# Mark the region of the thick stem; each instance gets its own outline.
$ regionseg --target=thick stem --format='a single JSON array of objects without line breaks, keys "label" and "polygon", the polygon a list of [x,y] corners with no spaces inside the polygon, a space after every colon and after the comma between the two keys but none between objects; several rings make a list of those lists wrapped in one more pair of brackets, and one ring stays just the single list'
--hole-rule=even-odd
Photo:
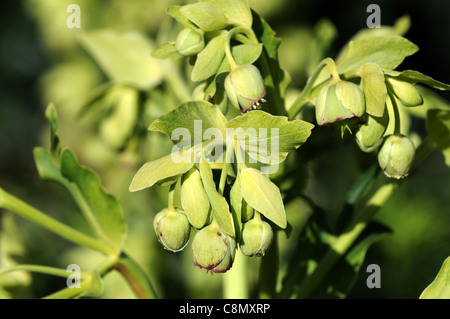
[{"label": "thick stem", "polygon": [[401,121],[399,109],[398,105],[396,102],[395,96],[391,87],[388,83],[387,85],[388,95],[391,102],[392,108],[394,115],[395,124],[394,127],[394,135],[400,136],[401,134]]},{"label": "thick stem", "polygon": [[[231,52],[230,43],[231,39],[234,37],[243,43],[259,43],[257,38],[252,29],[251,28],[243,27],[235,27],[228,32],[225,43],[225,52],[227,60],[230,65],[231,69],[232,70],[236,69],[238,66]],[[239,35],[243,33],[246,37]]]},{"label": "thick stem", "polygon": [[276,294],[276,289],[278,277],[279,269],[279,257],[278,236],[278,232],[274,230],[273,236],[273,240],[270,248],[267,252],[265,256],[261,260],[259,276],[258,298],[263,299],[271,299],[275,298]]},{"label": "thick stem", "polygon": [[9,210],[47,229],[72,242],[90,248],[108,255],[112,255],[116,253],[111,247],[64,224],[46,215],[0,188],[0,207]]},{"label": "thick stem", "polygon": [[169,210],[175,210],[174,201],[174,195],[175,191],[176,183],[174,183],[170,185],[170,187],[168,195],[168,206]]},{"label": "thick stem", "polygon": [[229,270],[223,276],[223,298],[228,299],[246,299],[249,297],[248,286],[247,258],[240,253],[236,253],[234,262],[233,267]]},{"label": "thick stem", "polygon": [[294,119],[308,99],[308,97],[310,93],[314,87],[314,85],[322,70],[327,64],[326,59],[325,59],[318,65],[312,74],[309,78],[305,87],[298,98],[297,98],[291,106],[288,111],[288,116],[290,120]]},{"label": "thick stem", "polygon": [[225,54],[228,62],[232,70],[236,69],[238,66],[234,59],[234,58],[231,52],[230,44],[231,36],[231,32],[229,32],[226,38],[225,43]]},{"label": "thick stem", "polygon": [[218,191],[220,195],[224,194],[225,187],[228,174],[228,171],[233,153],[233,149],[227,142],[226,149],[226,150],[224,162],[222,168],[219,184]]},{"label": "thick stem", "polygon": [[156,292],[153,286],[145,273],[139,265],[125,253],[123,253],[120,258],[118,262],[113,265],[111,269],[118,270],[124,277],[128,282],[131,288],[139,299],[153,299],[157,298]]}]

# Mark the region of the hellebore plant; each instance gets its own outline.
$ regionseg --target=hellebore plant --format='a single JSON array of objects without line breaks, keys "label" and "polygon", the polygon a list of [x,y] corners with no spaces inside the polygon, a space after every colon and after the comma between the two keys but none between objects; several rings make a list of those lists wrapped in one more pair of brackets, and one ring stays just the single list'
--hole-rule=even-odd
[{"label": "hellebore plant", "polygon": [[[166,134],[174,145],[171,153],[141,165],[128,187],[131,193],[158,186],[168,189],[168,205],[154,216],[153,227],[157,240],[168,252],[192,254],[192,265],[213,273],[224,273],[224,297],[250,298],[250,289],[241,281],[247,274],[248,260],[259,260],[258,298],[286,298],[343,297],[348,293],[368,248],[387,231],[373,231],[372,217],[392,195],[400,182],[434,149],[443,149],[448,165],[449,110],[429,110],[426,120],[429,136],[415,145],[410,131],[402,126],[411,107],[420,108],[427,98],[418,87],[423,84],[435,89],[449,90],[450,86],[415,71],[396,71],[403,60],[417,51],[417,46],[402,36],[398,29],[366,30],[350,40],[335,59],[324,56],[310,75],[305,86],[289,104],[286,97],[291,78],[278,62],[278,49],[281,41],[263,18],[251,10],[246,0],[203,0],[182,6],[170,6],[166,12],[179,23],[181,31],[169,42],[160,45],[151,52],[167,69],[166,84],[179,102],[149,124],[149,130]],[[83,288],[58,292],[51,297],[75,297],[99,295],[102,277],[111,270],[120,270],[140,298],[155,297],[156,293],[145,274],[123,249],[126,226],[118,202],[104,192],[95,173],[79,165],[70,149],[61,151],[55,107],[50,105],[47,112],[51,127],[51,149],[35,149],[35,160],[41,178],[61,183],[71,193],[95,235],[88,236],[45,215],[0,188],[0,207],[16,213],[77,244],[91,248],[107,256],[98,268],[84,274]],[[354,134],[356,144],[362,152],[371,153],[374,166],[366,172],[350,191],[346,204],[353,212],[353,217],[332,233],[319,224],[320,209],[301,192],[297,170],[303,165],[299,156],[313,134],[330,126]],[[142,140],[141,118],[147,118],[142,96],[151,95],[152,85],[137,61],[136,71],[143,76],[131,79],[117,71],[107,58],[116,53],[108,47],[111,35],[93,32],[81,36],[81,44],[107,72],[112,81],[99,89],[83,111],[88,114],[98,100],[103,101],[107,116],[97,120],[104,138],[119,152],[125,150],[134,154],[148,146]],[[290,235],[293,230],[299,233],[298,245],[288,265],[279,265],[280,234]],[[314,212],[310,216],[303,211],[304,224],[292,223],[284,208],[295,198],[304,198]],[[183,86],[179,68],[173,61],[189,63],[187,77],[198,86],[191,93],[189,83]],[[116,38],[113,42],[127,44],[140,43],[139,37],[131,35]],[[59,270],[27,266],[22,269],[60,275]],[[131,61],[138,50],[123,53],[123,61]],[[341,278],[339,270],[346,266],[352,271]],[[0,275],[12,270],[0,270]]]}]

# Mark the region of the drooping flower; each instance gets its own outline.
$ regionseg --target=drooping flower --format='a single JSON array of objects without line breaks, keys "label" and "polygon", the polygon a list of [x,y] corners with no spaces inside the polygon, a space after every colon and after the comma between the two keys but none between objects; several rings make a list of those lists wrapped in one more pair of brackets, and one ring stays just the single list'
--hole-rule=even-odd
[{"label": "drooping flower", "polygon": [[265,102],[264,98],[266,91],[264,84],[264,81],[259,70],[254,65],[249,64],[245,65],[239,66],[230,72],[226,78],[225,83],[225,88],[228,98],[235,107],[244,113],[252,109],[259,108],[260,104],[261,103]]}]

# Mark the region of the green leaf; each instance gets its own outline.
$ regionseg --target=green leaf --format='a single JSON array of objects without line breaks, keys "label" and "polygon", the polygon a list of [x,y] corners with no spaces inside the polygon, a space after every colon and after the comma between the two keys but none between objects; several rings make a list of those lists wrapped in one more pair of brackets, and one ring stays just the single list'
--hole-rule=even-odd
[{"label": "green leaf", "polygon": [[202,51],[198,55],[194,67],[192,71],[191,78],[195,82],[202,81],[216,74],[222,62],[225,55],[225,47],[226,35],[219,35],[210,40]]},{"label": "green leaf", "polygon": [[200,0],[200,2],[205,2],[210,3],[223,12],[228,20],[229,24],[237,25],[241,25],[250,28],[252,25],[252,14],[247,0],[229,0],[225,1],[221,0]]},{"label": "green leaf", "polygon": [[228,203],[222,195],[218,193],[213,177],[212,171],[210,166],[203,157],[200,163],[200,175],[213,212],[213,216],[219,225],[222,231],[231,236],[235,237],[235,231],[232,217]]},{"label": "green leaf", "polygon": [[351,38],[351,40],[359,40],[369,38],[380,37],[384,36],[397,35],[402,36],[409,30],[411,23],[409,15],[404,15],[396,20],[393,26],[382,26],[379,28],[366,28],[359,31],[356,35]]},{"label": "green leaf", "polygon": [[421,83],[431,87],[435,89],[444,90],[450,90],[450,85],[440,82],[436,80],[417,71],[410,70],[406,70],[401,72],[388,70],[385,70],[385,74],[397,79],[398,80],[408,82],[412,84]]},{"label": "green leaf", "polygon": [[361,68],[359,74],[361,78],[361,83],[365,99],[366,112],[373,116],[378,117],[382,117],[384,113],[387,91],[385,83],[384,75],[382,70],[377,64],[373,63],[365,63]]},{"label": "green leaf", "polygon": [[194,3],[183,6],[179,9],[180,13],[197,26],[201,29],[206,32],[213,31],[225,28],[227,25],[227,20],[223,12],[211,4],[209,3]]},{"label": "green leaf", "polygon": [[[177,108],[165,114],[156,120],[150,125],[149,130],[161,132],[172,138],[173,143],[183,143],[192,146],[203,142],[204,133],[208,129],[222,135],[223,140],[225,141],[227,120],[222,113],[216,106],[204,101],[191,101],[183,104]],[[216,136],[215,138],[221,138]]]},{"label": "green leaf", "polygon": [[182,206],[191,225],[198,229],[202,228],[205,224],[207,220],[210,204],[202,183],[199,171],[195,169],[191,169],[190,171],[182,176],[181,187],[181,202]]},{"label": "green leaf", "polygon": [[[2,214],[2,230],[0,234],[0,240],[2,249],[0,251],[1,269],[11,268],[26,260],[27,251],[26,238],[29,238],[30,234],[23,231],[22,223],[18,223],[21,221],[12,214]],[[0,276],[0,299],[11,299],[20,295],[25,295],[27,291],[29,291],[32,280],[32,278],[30,274],[24,271],[14,271],[16,272],[9,273],[8,276]]]},{"label": "green leaf", "polygon": [[355,243],[338,262],[323,280],[321,285],[317,288],[315,292],[311,297],[320,299],[325,298],[344,298],[349,293],[355,282],[358,276],[358,272],[363,264],[366,254],[371,245],[380,240],[382,237],[391,232],[391,230],[385,226],[379,223],[371,222],[364,231],[358,238]]},{"label": "green leaf", "polygon": [[68,187],[78,206],[93,229],[96,236],[110,246],[117,252],[121,251],[125,237],[126,228],[121,209],[116,199],[112,196],[105,193],[96,174],[86,168],[82,167],[77,161],[73,153],[69,150],[64,150],[61,156],[61,174],[67,179]]},{"label": "green leaf", "polygon": [[193,148],[185,151],[180,151],[181,154],[176,155],[172,153],[161,158],[147,163],[142,166],[135,175],[130,185],[129,190],[131,192],[139,191],[146,188],[151,187],[157,183],[161,184],[163,187],[174,183],[180,175],[185,173],[193,167],[194,161],[192,156],[193,152]]},{"label": "green leaf", "polygon": [[406,57],[411,55],[418,51],[418,47],[408,40],[400,36],[385,36],[351,41],[348,43],[343,52],[336,61],[339,73],[344,73],[348,71],[360,68],[363,65],[369,62],[378,64],[379,67],[383,69],[395,69]]},{"label": "green leaf", "polygon": [[[325,228],[321,219],[323,215],[319,213],[315,213],[306,226],[299,237],[298,243],[286,272],[286,276],[283,280],[283,285],[280,295],[281,298],[295,297],[302,293],[299,288],[304,280],[311,275],[319,263],[330,250],[330,245],[336,238]],[[381,224],[375,222],[371,222],[346,253],[338,261],[312,293],[306,297],[311,298],[321,299],[338,298],[343,298],[349,293],[357,278],[360,268],[363,264],[366,253],[370,246],[380,239],[391,230]]]},{"label": "green leaf", "polygon": [[50,149],[53,154],[55,155],[59,155],[61,148],[59,137],[58,138],[59,124],[58,116],[56,110],[56,109],[53,103],[50,103],[47,107],[45,114],[46,118],[50,124],[51,134],[51,145]]},{"label": "green leaf", "polygon": [[100,122],[99,132],[102,138],[111,146],[117,149],[122,148],[135,130],[139,110],[139,95],[136,89],[128,87],[121,87],[112,91],[111,102],[113,106],[112,109],[111,114]]},{"label": "green leaf", "polygon": [[40,147],[36,147],[34,150],[34,157],[35,163],[37,167],[39,175],[43,180],[55,181],[68,188],[69,184],[67,179],[61,174],[59,159],[55,158],[50,151],[44,148]]},{"label": "green leaf", "polygon": [[253,168],[243,168],[240,173],[244,200],[252,207],[281,228],[285,228],[287,224],[286,216],[284,206],[279,188],[258,170]]},{"label": "green leaf", "polygon": [[165,43],[160,45],[152,52],[152,56],[156,58],[162,59],[173,58],[178,58],[183,56],[176,50],[174,43]]},{"label": "green leaf", "polygon": [[80,39],[82,45],[100,66],[113,82],[133,86],[139,89],[147,90],[156,86],[163,80],[163,71],[159,61],[151,56],[154,47],[150,39],[135,31],[124,32],[120,33],[109,30],[99,30],[81,34]]},{"label": "green leaf", "polygon": [[233,185],[230,192],[230,200],[231,210],[233,217],[235,227],[236,231],[236,241],[239,242],[242,228],[242,211],[243,203],[242,184],[240,174],[238,174]]},{"label": "green leaf", "polygon": [[180,23],[186,28],[195,29],[199,28],[196,26],[183,15],[180,10],[182,7],[183,6],[175,5],[173,6],[168,7],[167,12],[170,15]]},{"label": "green leaf", "polygon": [[423,291],[419,298],[422,299],[450,299],[450,257],[447,257],[442,266],[437,276],[433,282]]},{"label": "green leaf", "polygon": [[254,12],[253,13],[253,28],[258,38],[264,45],[264,49],[258,62],[257,65],[264,79],[266,90],[266,94],[265,98],[267,102],[263,107],[269,112],[267,113],[282,115],[286,114],[284,99],[287,88],[290,83],[290,77],[288,73],[279,66],[278,49],[281,43],[281,39],[277,37],[275,32],[264,19]]},{"label": "green leaf", "polygon": [[[69,150],[64,150],[61,155],[53,153],[46,149],[38,147],[34,151],[35,162],[41,179],[54,181],[64,186],[71,194],[96,236],[96,238],[116,253],[121,251],[125,236],[126,228],[121,209],[118,203],[114,197],[105,193],[101,186],[98,176],[93,172],[81,166],[77,161],[73,153]],[[58,125],[57,116],[54,107],[47,108],[47,116],[51,124],[52,130],[52,141],[58,139],[57,133]]]},{"label": "green leaf", "polygon": [[[300,120],[289,121],[285,116],[274,116],[260,110],[256,110],[246,113],[245,115],[236,117],[228,123],[228,128],[234,128],[234,136],[238,141],[242,149],[246,150],[252,158],[265,163],[278,163],[283,161],[286,157],[289,151],[302,145],[309,137],[314,126],[313,124]],[[278,138],[275,134],[278,133]]]},{"label": "green leaf", "polygon": [[427,117],[427,112],[432,109],[450,110],[450,102],[446,100],[433,90],[430,89],[423,86],[417,85],[416,87],[422,96],[423,98],[423,103],[420,107],[410,108],[405,108],[406,111],[417,117],[424,119]]},{"label": "green leaf", "polygon": [[[247,44],[242,44],[231,47],[231,52],[236,63],[239,65],[253,64],[260,56],[262,52],[263,48],[263,43],[245,43]],[[228,72],[232,70],[228,62],[228,59],[224,58],[217,72],[218,73]]]}]

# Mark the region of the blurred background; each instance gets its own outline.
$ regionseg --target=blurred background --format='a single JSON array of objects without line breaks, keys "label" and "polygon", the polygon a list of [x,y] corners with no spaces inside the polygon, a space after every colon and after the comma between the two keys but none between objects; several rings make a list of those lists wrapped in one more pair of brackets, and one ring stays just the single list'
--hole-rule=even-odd
[{"label": "blurred background", "polygon": [[[142,163],[168,153],[168,139],[144,130],[154,119],[176,106],[180,98],[165,82],[166,75],[163,63],[155,63],[152,84],[145,96],[144,110],[136,121],[137,132],[145,132],[129,140],[130,147],[111,143],[99,130],[93,112],[80,117],[80,112],[98,86],[109,79],[79,40],[79,33],[102,29],[121,31],[135,30],[145,35],[151,47],[176,37],[177,28],[165,11],[170,4],[181,4],[185,2],[172,0],[23,0],[4,2],[0,16],[0,186],[36,207],[69,224],[81,223],[75,204],[60,186],[40,180],[33,159],[33,147],[48,144],[49,131],[43,111],[49,102],[55,103],[61,122],[60,134],[63,146],[73,149],[80,162],[96,171],[100,176],[104,187],[120,200],[128,225],[127,249],[146,270],[166,298],[214,298],[220,296],[221,278],[192,267],[191,251],[175,254],[164,251],[157,242],[152,227],[153,216],[166,205],[166,189],[157,187],[130,195],[128,186],[136,170]],[[292,88],[302,89],[312,68],[322,59],[317,53],[317,24],[326,23],[333,39],[324,54],[334,57],[348,40],[358,31],[366,27],[367,6],[373,2],[381,7],[381,25],[393,25],[398,18],[407,14],[412,22],[406,37],[420,47],[420,51],[400,65],[399,70],[414,69],[445,83],[450,83],[450,24],[448,20],[450,2],[438,0],[416,1],[402,1],[250,0],[252,8],[264,17],[283,40],[280,50],[281,65],[292,75]],[[417,298],[425,287],[433,280],[445,258],[450,255],[450,171],[440,153],[434,151],[408,179],[396,194],[379,213],[376,218],[393,230],[369,250],[365,263],[349,298]],[[9,213],[0,212],[0,268],[17,263],[30,263],[64,267],[74,261],[84,267],[92,267],[100,257],[86,249],[79,248],[36,226]],[[347,137],[316,157],[314,164],[307,167],[314,179],[307,182],[305,190],[328,214],[332,222],[343,206],[346,192],[354,181],[375,157],[359,151],[353,138]],[[7,278],[0,278],[0,298],[32,298],[41,297],[63,287],[65,281],[46,276],[17,273]],[[106,277],[104,298],[132,298],[133,294],[121,277],[112,273]],[[369,289],[366,285],[366,265],[377,263],[381,268],[381,289]],[[81,7],[81,29],[70,29],[66,27],[67,7],[72,2]],[[410,124],[422,137],[426,134],[423,120],[414,117]],[[445,101],[450,101],[450,92],[436,92]],[[287,208],[288,218],[295,215],[296,205]],[[339,140],[339,136],[326,133],[329,139]],[[258,261],[252,261],[256,270]],[[189,89],[195,88],[187,81]],[[170,100],[161,97],[171,95]]]}]

